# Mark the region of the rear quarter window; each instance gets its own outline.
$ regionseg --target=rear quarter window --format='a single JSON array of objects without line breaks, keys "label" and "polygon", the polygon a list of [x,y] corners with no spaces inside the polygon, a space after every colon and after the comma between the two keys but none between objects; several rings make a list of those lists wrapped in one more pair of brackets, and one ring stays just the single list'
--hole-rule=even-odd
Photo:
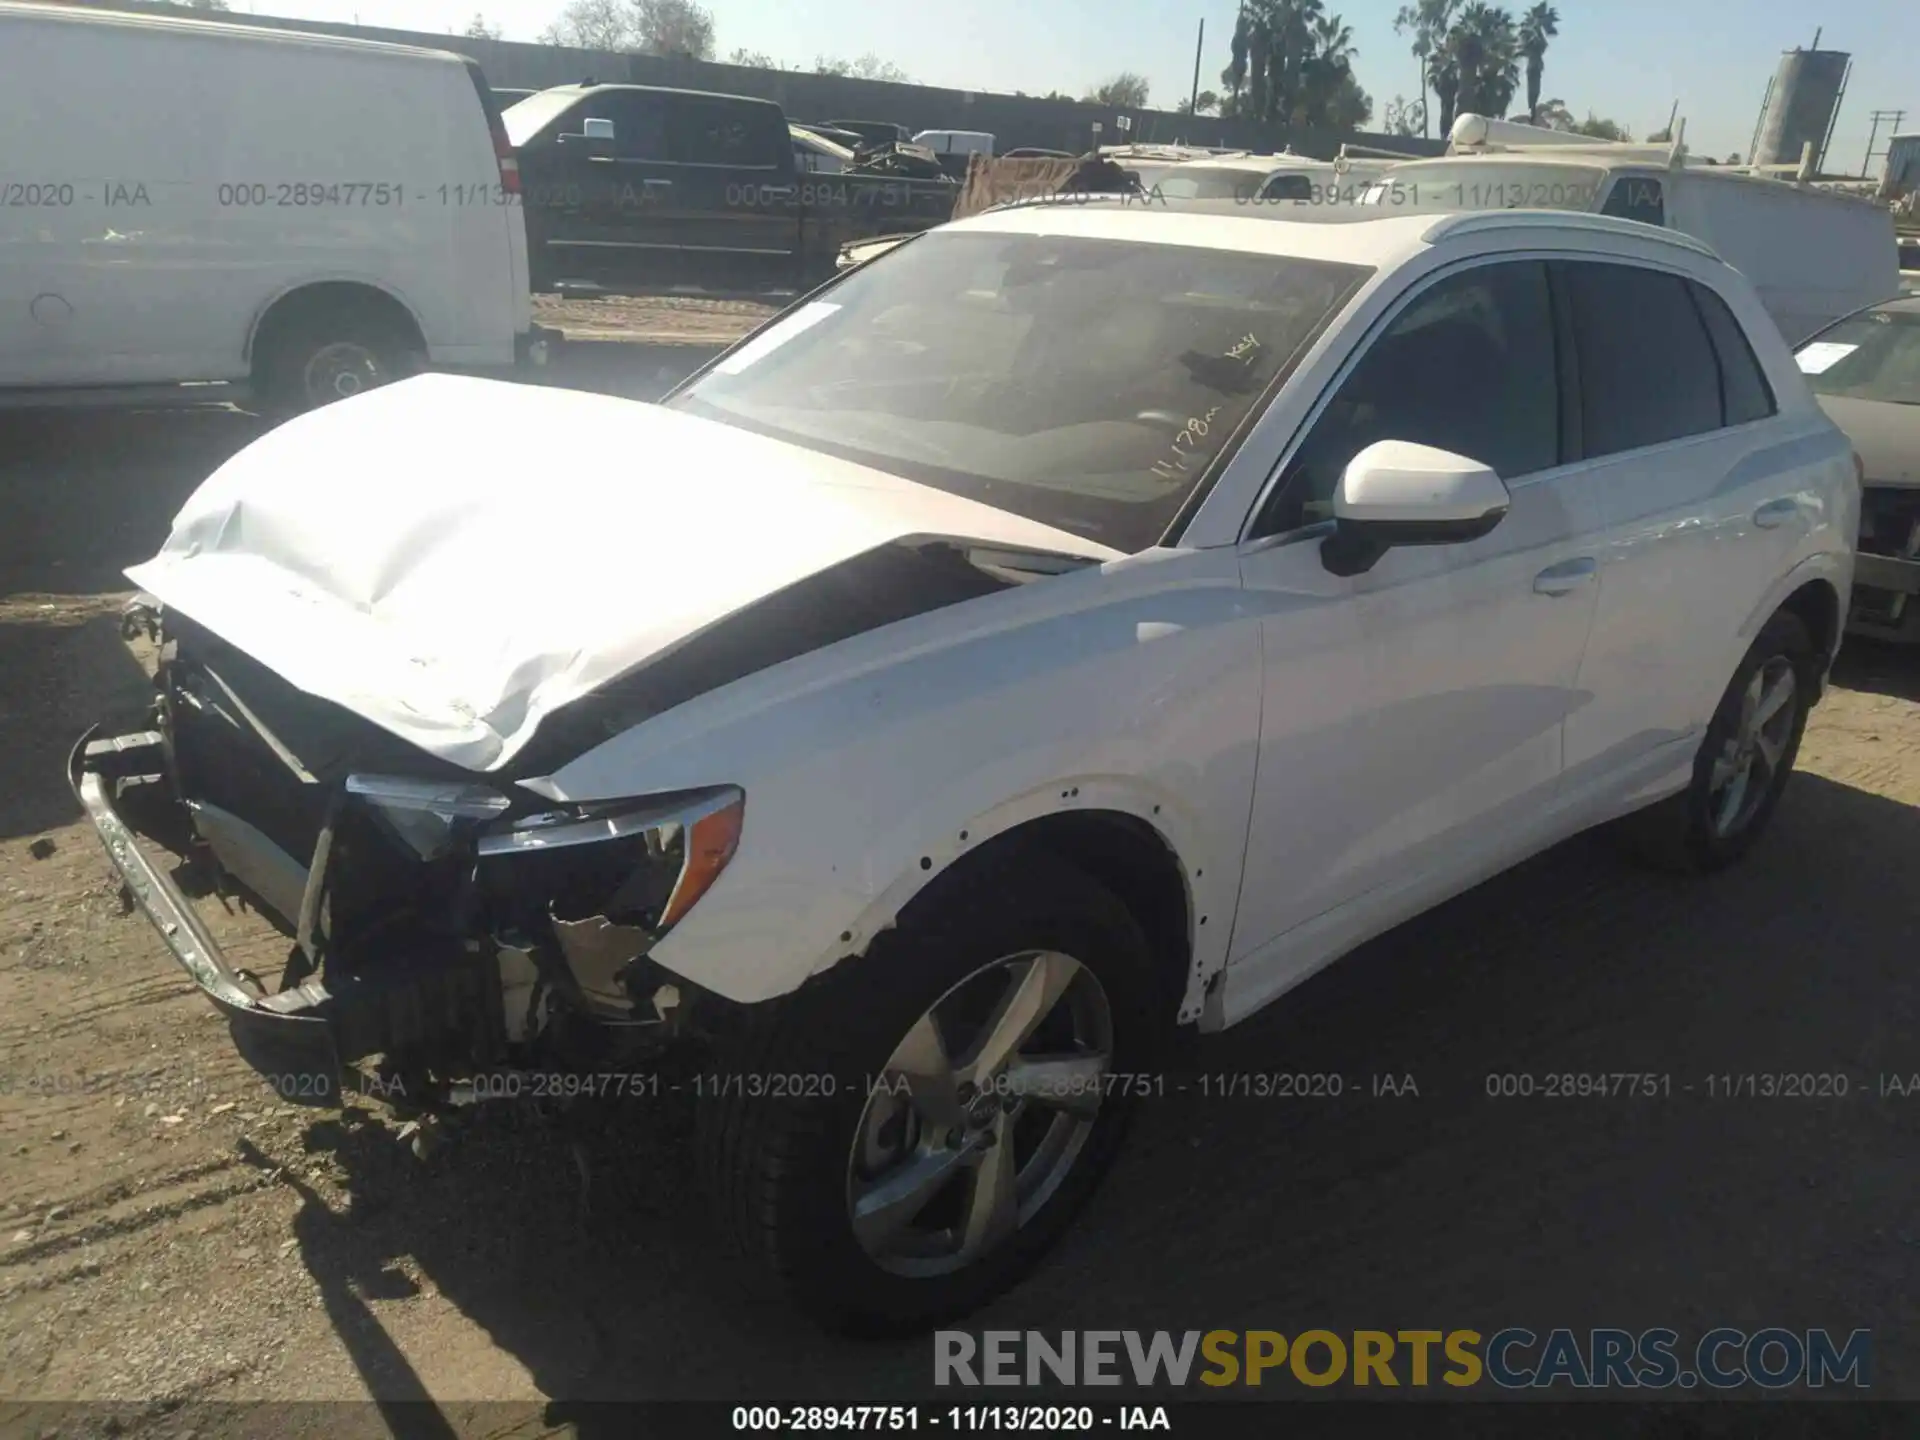
[{"label": "rear quarter window", "polygon": [[1742,327],[1722,298],[1706,286],[1689,281],[1689,289],[1707,329],[1719,362],[1724,424],[1739,425],[1777,414],[1777,404],[1773,391]]},{"label": "rear quarter window", "polygon": [[1604,262],[1572,262],[1564,270],[1575,329],[1585,455],[1592,458],[1664,443],[1721,428],[1722,410],[1719,363],[1703,319],[1690,299],[1685,279],[1663,272]]}]

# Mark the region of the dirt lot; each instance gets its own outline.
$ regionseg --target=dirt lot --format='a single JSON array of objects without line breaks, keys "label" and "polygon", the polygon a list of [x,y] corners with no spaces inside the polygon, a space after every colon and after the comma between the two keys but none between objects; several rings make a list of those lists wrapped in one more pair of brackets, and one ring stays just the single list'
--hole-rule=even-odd
[{"label": "dirt lot", "polygon": [[[1620,863],[1597,837],[1573,842],[1369,946],[1202,1053],[1208,1070],[1410,1075],[1418,1096],[1285,1102],[1174,1095],[1151,1105],[1116,1173],[1057,1257],[978,1322],[981,1328],[1638,1327],[1871,1327],[1876,1395],[1920,1398],[1920,1099],[1882,1095],[1883,1077],[1920,1073],[1920,657],[1856,644],[1808,734],[1801,769],[1768,840],[1742,869],[1701,884],[1651,878]],[[65,748],[103,709],[141,693],[142,657],[116,634],[119,567],[151,553],[183,495],[259,427],[245,415],[212,412],[0,417],[0,1396],[186,1403],[169,1427],[223,1399],[433,1398],[448,1434],[476,1427],[480,1400],[525,1401],[524,1419],[487,1410],[488,1433],[536,1434],[563,1421],[539,1402],[603,1397],[901,1399],[927,1389],[928,1347],[833,1343],[717,1284],[687,1191],[683,1117],[634,1102],[579,1137],[524,1107],[498,1107],[437,1158],[416,1162],[377,1117],[284,1108],[233,1056],[225,1030],[119,898],[61,775]],[[1488,1072],[1670,1073],[1666,1099],[1489,1100]],[[1847,1099],[1710,1098],[1708,1075],[1844,1073]],[[640,393],[687,359],[622,348],[556,379]],[[235,917],[218,928],[270,964],[279,958]],[[342,1433],[341,1412],[287,1412],[307,1415],[316,1433]]]}]

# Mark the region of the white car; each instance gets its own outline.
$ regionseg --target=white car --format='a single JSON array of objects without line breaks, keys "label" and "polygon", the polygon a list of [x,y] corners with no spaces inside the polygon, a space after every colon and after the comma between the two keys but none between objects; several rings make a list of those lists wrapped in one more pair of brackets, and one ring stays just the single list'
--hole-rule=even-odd
[{"label": "white car", "polygon": [[[584,1072],[590,1093],[651,1095],[686,1054],[715,1214],[823,1322],[851,1329],[923,1324],[985,1301],[1037,1259],[1097,1181],[1175,1031],[1228,1028],[1363,941],[1578,831],[1624,817],[1651,852],[1694,870],[1735,861],[1769,823],[1841,636],[1860,509],[1857,466],[1747,283],[1694,240],[1600,217],[1522,212],[1318,223],[1170,213],[1111,200],[1014,207],[940,228],[821,289],[655,405],[481,380],[424,376],[290,422],[227,462],[183,508],[161,553],[130,572],[166,645],[155,721],[78,744],[70,776],[123,878],[254,1065],[290,1098],[330,1101],[372,1055],[412,1103],[532,1092],[516,1076]],[[186,847],[279,919],[299,946],[278,982],[235,969],[128,825]]]},{"label": "white car", "polygon": [[0,133],[13,139],[0,183],[0,405],[144,399],[149,390],[177,396],[182,382],[243,384],[267,408],[296,411],[360,392],[422,367],[505,370],[544,359],[548,333],[533,324],[519,170],[494,97],[476,63],[456,54],[370,41],[75,5],[0,3]]}]

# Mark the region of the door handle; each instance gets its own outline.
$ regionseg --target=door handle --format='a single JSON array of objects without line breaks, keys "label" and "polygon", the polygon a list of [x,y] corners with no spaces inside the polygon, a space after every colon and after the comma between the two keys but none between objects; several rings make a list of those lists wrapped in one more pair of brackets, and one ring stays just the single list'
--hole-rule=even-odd
[{"label": "door handle", "polygon": [[1754,512],[1753,521],[1756,527],[1763,529],[1776,528],[1796,518],[1800,511],[1800,502],[1796,498],[1789,497],[1766,502]]},{"label": "door handle", "polygon": [[672,189],[674,184],[673,180],[665,178],[644,178],[642,184],[644,189]]},{"label": "door handle", "polygon": [[1592,582],[1597,574],[1597,563],[1592,557],[1578,557],[1549,566],[1535,577],[1533,588],[1535,593],[1552,596],[1568,594]]}]

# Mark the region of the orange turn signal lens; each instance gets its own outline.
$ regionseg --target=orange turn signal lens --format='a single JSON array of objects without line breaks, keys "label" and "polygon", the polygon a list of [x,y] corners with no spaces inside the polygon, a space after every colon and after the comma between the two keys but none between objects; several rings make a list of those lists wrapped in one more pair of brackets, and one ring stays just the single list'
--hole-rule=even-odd
[{"label": "orange turn signal lens", "polygon": [[692,822],[684,839],[685,856],[679,878],[658,920],[658,928],[663,930],[675,924],[703,896],[735,854],[740,838],[744,808],[744,796],[738,796],[722,807]]}]

